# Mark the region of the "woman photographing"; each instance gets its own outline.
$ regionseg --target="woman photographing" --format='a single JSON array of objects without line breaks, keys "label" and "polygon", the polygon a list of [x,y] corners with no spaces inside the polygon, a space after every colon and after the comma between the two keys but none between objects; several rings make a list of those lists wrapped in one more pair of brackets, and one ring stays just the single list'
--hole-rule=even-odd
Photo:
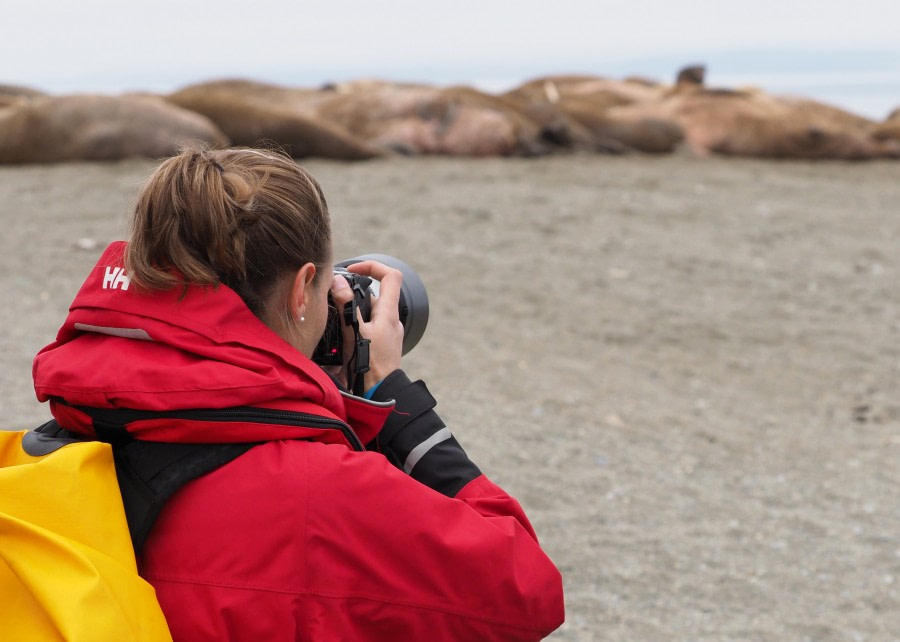
[{"label": "woman photographing", "polygon": [[422,381],[412,382],[400,367],[404,331],[397,314],[402,273],[371,260],[347,268],[380,281],[380,294],[358,332],[369,341],[369,365],[362,397],[347,393],[347,380],[332,377],[310,359],[327,324],[330,297],[338,307],[352,299],[346,279],[333,277],[331,226],[325,198],[316,180],[289,158],[267,150],[188,150],[163,162],[141,190],[127,241],[111,244],[82,286],[55,341],[39,353],[34,362],[35,389],[62,427],[89,439],[184,444],[244,444],[241,454],[180,488],[163,506],[139,554],[140,574],[154,586],[174,640],[538,640],[560,625],[564,616],[560,574],[541,548],[520,504],[480,472],[434,411],[435,401]]}]

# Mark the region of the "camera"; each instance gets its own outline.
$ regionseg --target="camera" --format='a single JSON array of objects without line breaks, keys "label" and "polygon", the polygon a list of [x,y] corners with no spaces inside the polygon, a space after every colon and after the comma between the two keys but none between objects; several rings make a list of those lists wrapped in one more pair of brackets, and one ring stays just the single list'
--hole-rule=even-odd
[{"label": "camera", "polygon": [[[368,340],[360,337],[357,318],[358,310],[363,321],[370,321],[372,300],[378,297],[381,284],[377,280],[350,272],[346,268],[351,265],[368,260],[377,261],[400,271],[403,277],[398,305],[399,319],[404,328],[402,354],[406,354],[415,347],[423,335],[427,325],[429,310],[427,291],[420,277],[409,265],[394,257],[382,254],[367,254],[335,263],[333,274],[346,279],[353,293],[353,300],[344,306],[344,310],[338,310],[329,293],[329,314],[324,334],[320,340],[313,355],[313,361],[322,366],[342,366],[345,347],[353,350],[348,381],[351,385],[368,370]],[[344,346],[342,325],[354,328],[355,346]]]}]

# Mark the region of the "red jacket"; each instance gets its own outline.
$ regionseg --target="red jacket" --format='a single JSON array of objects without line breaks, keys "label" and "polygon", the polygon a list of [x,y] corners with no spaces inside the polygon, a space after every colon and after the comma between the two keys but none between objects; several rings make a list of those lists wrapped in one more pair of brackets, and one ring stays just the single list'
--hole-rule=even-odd
[{"label": "red jacket", "polygon": [[[285,425],[246,420],[210,421],[196,417],[142,419],[127,426],[136,439],[173,442],[263,442],[238,458],[181,488],[167,503],[144,547],[140,572],[154,585],[175,640],[430,640],[538,640],[563,622],[561,575],[542,550],[519,504],[483,475],[478,474],[451,498],[441,494],[391,464],[382,453],[357,450],[376,436],[394,406],[343,395],[321,369],[263,325],[229,288],[197,288],[150,294],[130,286],[121,263],[123,243],[108,247],[75,299],[55,342],[40,351],[34,362],[35,390],[63,427],[94,437],[92,421],[78,406],[159,411],[245,407],[276,409],[314,417],[307,425]],[[351,426],[347,433],[323,426]]]}]

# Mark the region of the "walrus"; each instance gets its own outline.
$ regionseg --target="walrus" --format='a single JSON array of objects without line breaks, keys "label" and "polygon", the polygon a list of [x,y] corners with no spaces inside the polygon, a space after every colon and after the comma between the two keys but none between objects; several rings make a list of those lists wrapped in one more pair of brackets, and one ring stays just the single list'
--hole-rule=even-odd
[{"label": "walrus", "polygon": [[676,121],[683,129],[687,145],[698,154],[715,154],[767,158],[800,159],[833,159],[856,160],[897,157],[897,148],[873,138],[873,122],[832,106],[805,99],[776,97],[757,90],[725,90],[683,85],[655,103],[634,104],[612,108],[608,115],[618,119],[658,118]]},{"label": "walrus", "polygon": [[314,91],[300,90],[293,92],[270,85],[245,81],[224,81],[188,87],[165,96],[170,103],[203,115],[213,122],[237,145],[253,146],[262,145],[276,145],[296,158],[317,157],[344,160],[363,160],[382,156],[383,152],[372,147],[339,126],[316,117],[315,110],[304,102],[303,96],[312,96]]},{"label": "walrus", "polygon": [[540,121],[543,115],[546,131],[553,131],[552,121],[565,142],[564,146],[575,150],[614,153],[637,151],[648,153],[670,153],[684,140],[681,127],[671,119],[661,118],[634,119],[610,117],[609,112],[614,107],[658,101],[667,89],[658,83],[642,78],[619,80],[583,75],[541,77],[531,80],[503,94],[504,99],[519,102],[527,113]]},{"label": "walrus", "polygon": [[631,151],[656,154],[670,153],[675,150],[685,137],[681,126],[672,119],[658,118],[622,118],[611,115],[610,108],[596,103],[595,97],[569,96],[560,99],[553,107],[558,118],[562,118],[568,123],[567,131],[579,133],[577,137],[572,146],[575,150],[617,153],[625,153]]},{"label": "walrus", "polygon": [[38,96],[25,99],[0,109],[0,163],[44,163],[81,160],[105,161],[136,157],[160,158],[172,155],[186,141],[198,141],[214,147],[228,145],[228,139],[215,125],[203,116],[177,107],[159,99],[142,96],[66,95],[62,96]]},{"label": "walrus", "polygon": [[0,83],[0,96],[17,97],[31,97],[44,96],[49,95],[45,92],[35,88],[20,85],[6,84]]},{"label": "walrus", "polygon": [[880,141],[893,141],[900,144],[900,107],[891,112],[885,120],[874,127],[873,132],[873,137]]},{"label": "walrus", "polygon": [[679,70],[676,76],[676,85],[689,85],[704,86],[705,78],[706,69],[704,65],[700,64],[695,64],[686,66]]},{"label": "walrus", "polygon": [[[567,150],[621,153],[638,150],[653,153],[670,152],[684,138],[680,128],[674,121],[655,120],[635,121],[619,121],[604,117],[606,107],[595,104],[598,93],[608,86],[605,81],[584,77],[573,77],[564,79],[565,91],[555,103],[545,97],[535,98],[534,84],[527,90],[496,95],[483,92],[468,86],[436,87],[417,85],[368,82],[356,84],[342,91],[337,88],[334,100],[321,102],[317,112],[321,117],[337,123],[355,135],[376,144],[413,154],[435,154],[477,156],[535,156]],[[648,86],[639,83],[645,92]]]},{"label": "walrus", "polygon": [[[317,90],[292,88],[244,80],[220,80],[189,86],[167,97],[175,104],[207,115],[237,143],[251,145],[263,139],[282,145],[290,142],[294,155],[317,155],[341,158],[358,158],[344,143],[337,152],[336,146],[350,139],[366,146],[366,155],[375,149],[411,154],[435,154],[469,156],[537,156],[561,150],[624,151],[635,149],[654,152],[669,151],[682,137],[675,124],[655,121],[619,123],[575,118],[565,112],[565,106],[590,103],[610,85],[605,80],[573,77],[563,106],[529,100],[527,92],[495,96],[466,86],[440,88],[416,83],[397,83],[374,79],[329,84]],[[328,150],[293,147],[304,141],[317,140],[310,132],[315,128],[319,139],[325,133],[331,134]],[[656,90],[643,83],[625,83],[643,97]]]},{"label": "walrus", "polygon": [[630,78],[619,80],[596,76],[584,75],[552,75],[532,79],[504,93],[505,97],[517,100],[524,100],[531,103],[546,103],[558,105],[568,100],[575,100],[583,104],[589,103],[597,110],[603,110],[620,105],[657,100],[665,90],[664,86],[646,79]]},{"label": "walrus", "polygon": [[321,118],[334,122],[373,144],[410,154],[433,154],[467,156],[530,156],[548,153],[551,147],[541,139],[541,127],[515,105],[495,96],[464,86],[441,88],[422,85],[366,82],[336,93],[332,100],[321,102],[317,112]]},{"label": "walrus", "polygon": [[172,95],[186,101],[198,96],[223,95],[253,102],[265,107],[282,107],[294,112],[311,118],[315,117],[315,107],[318,101],[329,98],[331,94],[321,88],[294,87],[243,78],[223,78],[196,83],[179,88]]},{"label": "walrus", "polygon": [[40,90],[25,86],[8,84],[0,84],[0,107],[6,106],[21,102],[26,99],[34,97],[48,95]]}]

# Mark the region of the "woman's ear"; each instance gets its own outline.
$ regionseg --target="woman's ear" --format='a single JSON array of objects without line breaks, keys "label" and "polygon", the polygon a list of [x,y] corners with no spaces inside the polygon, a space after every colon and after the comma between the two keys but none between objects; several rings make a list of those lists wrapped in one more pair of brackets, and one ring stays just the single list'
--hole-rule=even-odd
[{"label": "woman's ear", "polygon": [[299,269],[296,274],[293,283],[291,291],[291,311],[296,321],[301,321],[306,307],[312,294],[313,282],[315,278],[317,270],[313,263],[308,262]]}]

